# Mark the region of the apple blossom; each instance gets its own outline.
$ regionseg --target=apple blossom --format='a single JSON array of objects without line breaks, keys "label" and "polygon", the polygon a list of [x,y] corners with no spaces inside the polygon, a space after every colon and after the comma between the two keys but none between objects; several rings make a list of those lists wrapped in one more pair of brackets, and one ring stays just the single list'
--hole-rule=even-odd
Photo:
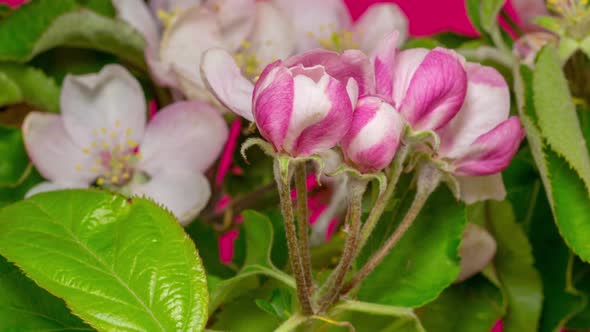
[{"label": "apple blossom", "polygon": [[171,210],[183,224],[191,221],[207,203],[210,195],[210,186],[203,173],[215,161],[225,142],[227,135],[227,127],[222,117],[211,107],[200,102],[178,102],[159,111],[146,126],[146,103],[139,83],[127,70],[118,65],[107,65],[99,73],[79,76],[69,75],[65,78],[61,94],[61,114],[33,112],[28,115],[23,124],[23,135],[27,151],[32,161],[43,177],[49,180],[31,189],[29,196],[39,192],[68,188],[83,188],[94,185],[130,195],[144,195],[153,199]]},{"label": "apple blossom", "polygon": [[220,102],[236,113],[251,121],[255,122],[262,136],[271,143],[275,151],[293,156],[308,156],[320,153],[334,147],[348,131],[352,118],[353,108],[356,103],[358,95],[366,89],[365,82],[371,82],[369,60],[362,52],[351,50],[340,54],[320,50],[307,52],[283,61],[277,61],[266,67],[254,85],[246,78],[242,76],[238,67],[229,53],[220,49],[212,49],[205,54],[201,68],[211,90]]},{"label": "apple blossom", "polygon": [[429,131],[436,130],[444,126],[461,109],[467,88],[467,77],[464,67],[464,59],[453,51],[442,48],[437,48],[430,50],[419,48],[397,51],[397,46],[398,33],[393,33],[383,40],[372,55],[375,74],[376,93],[390,102],[404,117],[414,131]]},{"label": "apple blossom", "polygon": [[437,156],[448,163],[451,171],[457,178],[460,185],[461,197],[465,202],[470,203],[480,200],[491,199],[502,200],[505,196],[505,190],[500,172],[507,167],[515,154],[524,136],[524,131],[517,117],[509,117],[510,107],[510,94],[506,82],[499,72],[494,68],[470,63],[466,65],[469,82],[466,98],[463,106],[457,115],[442,128],[438,132],[441,143]]},{"label": "apple blossom", "polygon": [[397,111],[389,104],[379,97],[367,96],[360,99],[354,112],[351,128],[343,139],[341,144],[344,155],[347,161],[353,165],[359,170],[364,173],[379,171],[390,164],[398,148],[403,130],[404,124],[403,120]]}]

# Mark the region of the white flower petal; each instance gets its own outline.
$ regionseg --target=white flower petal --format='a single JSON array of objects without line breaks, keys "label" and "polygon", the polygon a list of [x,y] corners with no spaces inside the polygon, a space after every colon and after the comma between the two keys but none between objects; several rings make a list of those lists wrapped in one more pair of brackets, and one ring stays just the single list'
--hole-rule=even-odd
[{"label": "white flower petal", "polygon": [[153,13],[157,14],[161,10],[168,12],[171,12],[184,10],[194,6],[200,5],[203,2],[200,0],[150,0],[150,6]]},{"label": "white flower petal", "polygon": [[371,53],[383,39],[394,31],[398,31],[397,47],[401,46],[408,37],[408,19],[396,4],[390,3],[384,3],[380,4],[373,4],[367,10],[359,19],[354,26],[355,39],[363,52]]},{"label": "white flower petal", "polygon": [[319,40],[324,39],[329,40],[332,33],[338,33],[351,28],[352,22],[349,12],[342,0],[274,0],[285,14],[291,17],[297,36],[297,52],[303,52],[320,46]]},{"label": "white flower petal", "polygon": [[198,101],[178,102],[169,106],[158,112],[148,125],[144,139],[140,146],[142,157],[137,167],[151,174],[160,172],[167,169],[175,171],[202,172],[209,168],[220,154],[227,139],[228,133],[227,125],[219,113],[209,105]]},{"label": "white flower petal", "polygon": [[34,112],[28,114],[23,124],[23,132],[24,142],[28,153],[34,165],[44,178],[57,182],[91,183],[96,176],[90,171],[93,164],[92,157],[84,153],[82,148],[76,145],[68,135],[62,121],[62,117],[57,114]]},{"label": "white flower petal", "polygon": [[125,144],[126,140],[131,139],[138,142],[143,135],[146,121],[146,112],[147,108],[144,95],[139,83],[125,68],[119,65],[107,65],[98,74],[80,75],[82,76],[69,75],[65,78],[60,98],[63,121],[67,131],[75,143],[82,147],[90,147],[92,143]]},{"label": "white flower petal", "polygon": [[[176,17],[170,27],[166,30],[162,39],[160,51],[160,59],[164,66],[172,68],[184,85],[183,92],[188,95],[201,95],[206,91],[201,77],[200,68],[201,59],[205,51],[211,48],[218,47],[225,47],[218,22],[212,13],[204,9],[197,6],[186,10]],[[203,92],[188,91],[186,90],[200,90]]]},{"label": "white flower petal", "polygon": [[252,122],[254,121],[252,110],[252,96],[254,87],[252,83],[242,75],[240,70],[231,55],[226,51],[222,49],[211,49],[205,53],[201,67],[202,75],[210,90],[222,104],[237,114]]},{"label": "white flower petal", "polygon": [[41,182],[33,187],[25,194],[25,198],[28,198],[39,193],[69,189],[84,189],[88,187],[88,185],[83,183],[65,183],[45,182]]},{"label": "white flower petal", "polygon": [[245,40],[251,32],[257,19],[256,14],[256,0],[209,0],[207,4],[215,14],[220,26],[223,38],[229,50],[234,50],[240,47],[243,40]]},{"label": "white flower petal", "polygon": [[149,48],[155,49],[159,42],[159,38],[158,23],[143,0],[113,0],[113,5],[117,11],[117,17],[128,23],[144,36],[145,39]]},{"label": "white flower petal", "polygon": [[462,240],[459,252],[461,259],[461,271],[456,281],[463,281],[478,273],[486,267],[492,260],[496,252],[497,245],[495,240],[483,227],[473,224],[467,224]]},{"label": "white flower petal", "polygon": [[295,48],[295,37],[293,27],[286,16],[275,5],[270,2],[256,2],[256,20],[254,28],[250,38],[253,52],[260,64],[264,66],[276,60],[286,58],[292,54]]},{"label": "white flower petal", "polygon": [[506,196],[506,190],[503,182],[502,175],[500,173],[486,176],[461,176],[457,177],[460,188],[461,200],[468,204],[472,204],[479,201],[490,200],[502,201]]},{"label": "white flower petal", "polygon": [[211,193],[210,185],[205,177],[201,174],[197,172],[189,172],[185,170],[178,170],[176,171],[166,170],[152,175],[151,179],[146,183],[133,186],[132,191],[133,195],[148,197],[170,210],[178,219],[180,223],[184,226],[191,222],[201,211],[206,205],[210,197]]},{"label": "white flower petal", "polygon": [[393,95],[392,97],[396,107],[398,108],[406,95],[409,86],[416,71],[426,56],[429,52],[429,49],[420,48],[416,48],[399,52],[396,56],[393,74]]}]

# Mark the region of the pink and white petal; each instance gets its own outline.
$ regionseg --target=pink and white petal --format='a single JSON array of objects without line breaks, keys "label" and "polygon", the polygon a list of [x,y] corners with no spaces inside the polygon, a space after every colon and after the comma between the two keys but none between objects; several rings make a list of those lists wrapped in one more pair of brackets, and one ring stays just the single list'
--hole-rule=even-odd
[{"label": "pink and white petal", "polygon": [[471,144],[480,136],[490,131],[502,122],[508,118],[510,110],[510,93],[506,82],[500,73],[495,68],[469,63],[466,68],[468,77],[468,86],[464,104],[461,109],[451,121],[439,131],[441,146],[439,152],[442,156],[453,159],[458,158],[468,152]]},{"label": "pink and white petal", "polygon": [[154,80],[158,85],[166,87],[178,88],[179,85],[176,73],[174,72],[169,64],[168,65],[161,62],[157,53],[159,50],[154,50],[147,47],[144,51],[144,56],[147,64],[150,70],[151,75]]},{"label": "pink and white petal", "polygon": [[[392,98],[395,104],[394,106],[398,109],[401,104],[416,70],[417,70],[430,50],[422,48],[414,48],[406,50],[397,53],[395,59],[395,64],[393,70],[393,87]],[[390,44],[390,45],[386,46],[390,49],[394,46]]]},{"label": "pink and white petal", "polygon": [[291,130],[289,127],[294,108],[294,80],[288,69],[280,65],[280,60],[266,67],[256,84],[254,91],[253,102],[253,109],[255,121],[260,132],[263,137],[273,144],[276,151],[282,151],[287,132]]},{"label": "pink and white petal", "polygon": [[206,84],[210,90],[221,103],[235,113],[252,122],[254,121],[252,110],[252,96],[254,87],[252,83],[242,75],[240,69],[235,62],[234,58],[225,50],[216,48],[209,50],[204,54],[201,66],[202,75]]},{"label": "pink and white petal", "polygon": [[370,58],[362,52],[358,50],[347,50],[340,54],[335,52],[319,49],[315,49],[291,57],[284,61],[284,66],[291,67],[301,64],[305,67],[323,66],[328,74],[337,79],[346,83],[349,78],[354,78],[358,85],[359,96],[373,93],[375,84],[375,78],[371,63]]},{"label": "pink and white petal", "polygon": [[518,118],[514,116],[503,122],[487,133],[477,138],[469,148],[469,152],[453,162],[455,169],[455,174],[460,175],[469,175],[473,176],[494,174],[499,172],[507,167],[516,153],[525,134]]},{"label": "pink and white petal", "polygon": [[148,48],[156,49],[158,47],[159,39],[158,23],[156,19],[152,14],[146,3],[142,0],[113,0],[113,5],[117,12],[117,17],[129,24],[144,36]]},{"label": "pink and white petal", "polygon": [[197,6],[184,11],[175,18],[169,28],[165,31],[160,48],[160,59],[164,66],[168,66],[174,70],[180,79],[185,79],[190,81],[194,81],[198,88],[205,89],[201,75],[200,66],[202,57],[205,51],[211,48],[224,48],[225,45],[218,21],[213,13]]},{"label": "pink and white petal", "polygon": [[195,219],[206,205],[211,195],[211,190],[210,185],[206,177],[199,173],[180,169],[176,170],[165,170],[154,174],[150,174],[151,178],[147,183],[134,185],[131,189],[133,195],[138,196],[144,196],[152,199],[166,208],[173,213],[181,225],[185,226]]},{"label": "pink and white petal", "polygon": [[150,174],[160,172],[167,169],[173,171],[203,172],[209,168],[219,156],[227,139],[228,129],[226,124],[219,112],[207,104],[199,101],[176,102],[158,112],[148,125],[144,138],[140,146],[142,158],[137,166]]},{"label": "pink and white petal", "polygon": [[60,100],[64,126],[75,144],[81,147],[90,147],[93,143],[107,141],[114,144],[123,144],[128,139],[138,141],[142,138],[145,126],[147,106],[142,89],[138,81],[121,65],[106,65],[98,74],[79,75],[67,75],[64,81],[61,93]]},{"label": "pink and white petal", "polygon": [[376,93],[388,100],[392,98],[393,92],[393,85],[395,65],[396,56],[398,52],[397,48],[399,37],[399,32],[395,31],[384,38],[381,41],[374,49],[371,58],[375,73],[375,85]]},{"label": "pink and white petal", "polygon": [[254,27],[255,22],[258,18],[256,15],[256,0],[208,0],[207,5],[215,14],[221,28],[223,39],[229,50],[237,50],[248,36]]},{"label": "pink and white petal", "polygon": [[[467,75],[460,56],[449,50],[437,48],[427,54],[424,59],[415,71],[406,91],[405,95],[399,108],[400,112],[416,131],[429,130],[437,130],[445,125],[459,112],[464,101],[467,89]],[[394,92],[399,87],[394,84]]]},{"label": "pink and white petal", "polygon": [[91,155],[84,153],[82,148],[74,143],[65,128],[61,116],[56,114],[36,112],[31,112],[26,117],[23,124],[23,137],[26,149],[29,156],[35,166],[42,176],[50,181],[62,183],[85,183],[86,186],[92,182],[96,176],[91,170],[94,161]]},{"label": "pink and white petal", "polygon": [[396,4],[390,3],[377,3],[370,6],[364,14],[359,18],[354,27],[354,36],[362,51],[370,53],[377,47],[386,36],[390,35],[393,31],[397,31],[399,35],[396,42],[396,46],[401,46],[406,40],[408,36],[408,19],[401,9]]},{"label": "pink and white petal", "polygon": [[461,270],[459,275],[456,280],[458,282],[463,281],[482,271],[492,260],[495,255],[497,247],[495,239],[482,227],[478,225],[469,223],[466,227],[462,239],[461,245],[459,250],[459,254],[461,258]]},{"label": "pink and white petal", "polygon": [[152,9],[153,13],[157,13],[161,10],[168,12],[180,11],[185,10],[193,6],[201,5],[202,1],[200,0],[150,0],[150,6]]},{"label": "pink and white petal", "polygon": [[307,51],[320,46],[320,39],[329,40],[331,34],[340,32],[343,30],[349,30],[352,24],[351,18],[347,8],[342,0],[323,0],[319,1],[313,0],[274,0],[275,3],[290,17],[295,29],[297,42],[297,52]]},{"label": "pink and white petal", "polygon": [[293,27],[284,13],[279,10],[272,2],[260,1],[256,3],[256,20],[254,28],[250,37],[253,53],[261,64],[265,65],[277,60],[286,58],[294,52],[295,48],[295,37]]},{"label": "pink and white petal", "polygon": [[285,150],[295,156],[304,156],[321,153],[337,145],[349,130],[353,116],[353,109],[349,95],[345,85],[341,82],[325,74],[317,83],[305,76],[300,75],[294,78],[295,92],[293,102],[294,106],[284,144]]},{"label": "pink and white petal", "polygon": [[460,176],[456,177],[459,183],[460,189],[461,200],[468,204],[472,204],[480,201],[491,200],[501,201],[505,199],[506,195],[506,192],[501,173],[484,176]]},{"label": "pink and white petal", "polygon": [[67,183],[59,182],[61,183],[51,182],[42,182],[32,187],[25,195],[25,198],[28,198],[39,193],[55,191],[61,190],[72,189],[83,189],[88,188],[88,184],[82,183]]}]

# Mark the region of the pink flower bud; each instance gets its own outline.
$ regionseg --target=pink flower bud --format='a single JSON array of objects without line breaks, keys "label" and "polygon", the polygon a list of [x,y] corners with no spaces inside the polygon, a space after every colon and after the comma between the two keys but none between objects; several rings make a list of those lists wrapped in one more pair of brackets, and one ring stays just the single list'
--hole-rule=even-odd
[{"label": "pink flower bud", "polygon": [[353,115],[353,108],[356,103],[358,92],[357,82],[349,76],[332,76],[324,65],[314,64],[312,59],[289,67],[280,61],[267,66],[256,83],[253,94],[253,116],[262,136],[272,144],[277,152],[285,152],[292,156],[306,156],[319,153],[333,147],[339,142],[349,129]]},{"label": "pink flower bud", "polygon": [[399,113],[388,103],[378,97],[368,96],[360,99],[355,110],[351,127],[347,134],[342,141],[342,147],[346,160],[355,166],[363,173],[379,171],[390,164],[398,148],[403,128],[404,121]]}]

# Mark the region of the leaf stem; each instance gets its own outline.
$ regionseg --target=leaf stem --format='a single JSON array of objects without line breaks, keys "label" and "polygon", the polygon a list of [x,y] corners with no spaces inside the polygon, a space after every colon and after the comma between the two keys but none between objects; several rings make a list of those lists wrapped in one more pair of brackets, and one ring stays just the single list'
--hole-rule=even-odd
[{"label": "leaf stem", "polygon": [[295,173],[295,182],[297,197],[297,210],[298,214],[297,218],[298,222],[299,244],[300,254],[304,277],[306,283],[308,295],[310,295],[313,290],[313,285],[311,263],[309,239],[309,215],[307,197],[307,183],[306,166],[304,162],[296,164]]},{"label": "leaf stem", "polygon": [[297,238],[292,205],[290,185],[290,176],[282,176],[278,160],[275,160],[276,181],[278,186],[281,210],[284,220],[285,230],[289,255],[290,264],[294,274],[297,287],[297,295],[304,315],[309,315],[313,314],[310,298],[308,294],[308,289],[303,272],[303,270]]},{"label": "leaf stem", "polygon": [[348,232],[342,256],[338,265],[328,278],[323,287],[326,293],[320,300],[320,313],[326,312],[338,299],[341,290],[344,284],[345,278],[353,262],[357,252],[360,233],[362,209],[362,198],[366,188],[367,181],[350,177],[349,182],[349,192],[348,199],[347,228]]},{"label": "leaf stem", "polygon": [[377,200],[362,228],[360,239],[358,246],[358,252],[361,251],[368,240],[381,217],[387,204],[391,199],[395,191],[396,186],[403,169],[403,164],[407,157],[409,150],[409,144],[402,143],[396,154],[392,164],[392,167],[389,175],[390,179],[385,192],[377,198]]},{"label": "leaf stem", "polygon": [[431,193],[434,191],[440,182],[441,173],[431,165],[426,164],[421,166],[418,172],[418,186],[416,194],[412,203],[402,221],[384,245],[375,253],[346,285],[342,288],[342,294],[347,294],[368,276],[375,268],[389,253],[411,226],[426,202]]}]

